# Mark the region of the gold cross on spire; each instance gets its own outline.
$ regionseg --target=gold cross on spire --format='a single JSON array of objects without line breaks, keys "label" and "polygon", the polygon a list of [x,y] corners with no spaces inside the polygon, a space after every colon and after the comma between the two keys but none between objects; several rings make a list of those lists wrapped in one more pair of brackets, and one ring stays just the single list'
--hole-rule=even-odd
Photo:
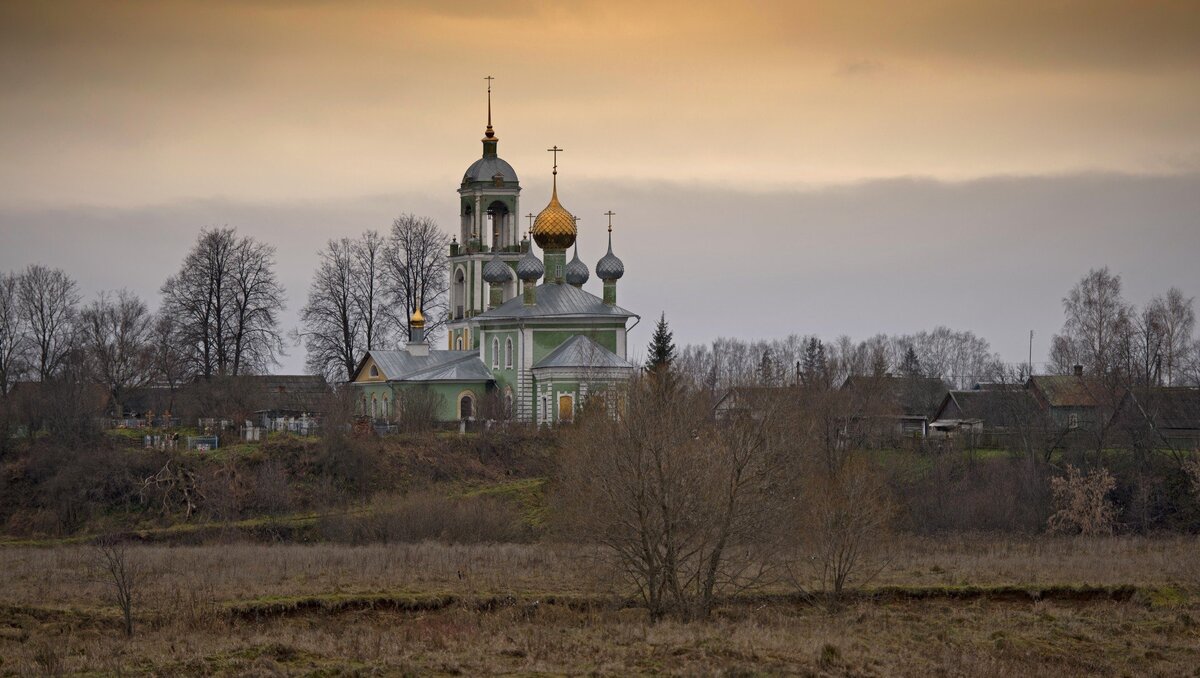
[{"label": "gold cross on spire", "polygon": [[610,210],[603,214],[608,217],[608,232],[611,233],[612,231],[612,217],[616,213]]},{"label": "gold cross on spire", "polygon": [[547,152],[553,152],[553,174],[557,174],[557,153],[565,150],[560,148],[555,145],[551,149],[547,149]]},{"label": "gold cross on spire", "polygon": [[527,232],[532,229],[533,221],[535,217],[535,216],[532,212],[526,215],[529,221]]}]

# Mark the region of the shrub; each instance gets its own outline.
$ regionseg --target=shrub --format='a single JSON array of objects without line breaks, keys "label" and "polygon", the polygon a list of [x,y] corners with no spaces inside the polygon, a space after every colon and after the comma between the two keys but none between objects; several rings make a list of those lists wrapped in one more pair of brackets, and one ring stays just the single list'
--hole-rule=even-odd
[{"label": "shrub", "polygon": [[1118,510],[1106,496],[1116,485],[1116,480],[1107,469],[1099,468],[1085,474],[1071,464],[1066,466],[1066,475],[1050,479],[1051,489],[1056,510],[1048,522],[1048,530],[1054,533],[1072,533],[1092,536],[1112,533]]}]

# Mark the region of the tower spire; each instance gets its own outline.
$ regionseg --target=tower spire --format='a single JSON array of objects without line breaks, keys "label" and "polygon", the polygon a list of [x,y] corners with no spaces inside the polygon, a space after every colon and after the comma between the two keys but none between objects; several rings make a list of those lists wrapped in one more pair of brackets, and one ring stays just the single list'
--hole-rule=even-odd
[{"label": "tower spire", "polygon": [[485,77],[487,84],[487,126],[485,132],[485,136],[487,139],[491,139],[495,138],[495,133],[493,129],[492,122],[491,97],[491,82],[495,78],[489,75]]}]

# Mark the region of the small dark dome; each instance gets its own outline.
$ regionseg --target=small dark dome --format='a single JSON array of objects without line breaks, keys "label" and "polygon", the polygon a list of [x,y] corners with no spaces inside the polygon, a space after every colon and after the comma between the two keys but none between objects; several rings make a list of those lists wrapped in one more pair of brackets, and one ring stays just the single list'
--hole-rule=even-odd
[{"label": "small dark dome", "polygon": [[484,266],[482,274],[485,281],[492,284],[503,284],[512,280],[512,269],[499,258],[498,253],[495,253],[491,260]]},{"label": "small dark dome", "polygon": [[610,235],[608,251],[605,256],[600,259],[596,266],[596,275],[603,280],[618,280],[624,275],[624,266],[622,261],[612,253],[611,235]]},{"label": "small dark dome", "polygon": [[585,263],[580,260],[578,253],[578,249],[576,246],[574,257],[568,264],[565,270],[565,279],[568,284],[580,286],[587,282],[590,277],[589,270]]},{"label": "small dark dome", "polygon": [[516,270],[518,278],[524,281],[533,281],[541,278],[544,274],[544,267],[540,259],[530,249],[517,263]]}]

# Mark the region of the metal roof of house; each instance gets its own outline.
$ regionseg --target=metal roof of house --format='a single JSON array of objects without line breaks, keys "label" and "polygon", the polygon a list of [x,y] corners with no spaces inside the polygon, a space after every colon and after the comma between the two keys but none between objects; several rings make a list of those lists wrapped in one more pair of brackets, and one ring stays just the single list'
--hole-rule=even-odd
[{"label": "metal roof of house", "polygon": [[476,316],[475,320],[485,322],[489,320],[502,319],[556,317],[606,317],[616,319],[626,319],[637,315],[619,306],[605,304],[601,298],[583,290],[564,283],[545,283],[534,288],[536,304],[528,306],[523,303],[523,295],[516,296],[498,307]]},{"label": "metal roof of house", "polygon": [[565,341],[534,365],[534,369],[555,367],[582,368],[620,368],[633,369],[634,365],[616,355],[587,336],[581,335],[575,335]]},{"label": "metal roof of house", "polygon": [[428,355],[415,356],[404,350],[374,350],[369,352],[369,356],[373,359],[385,378],[391,381],[491,381],[493,377],[475,351],[430,351]]}]

